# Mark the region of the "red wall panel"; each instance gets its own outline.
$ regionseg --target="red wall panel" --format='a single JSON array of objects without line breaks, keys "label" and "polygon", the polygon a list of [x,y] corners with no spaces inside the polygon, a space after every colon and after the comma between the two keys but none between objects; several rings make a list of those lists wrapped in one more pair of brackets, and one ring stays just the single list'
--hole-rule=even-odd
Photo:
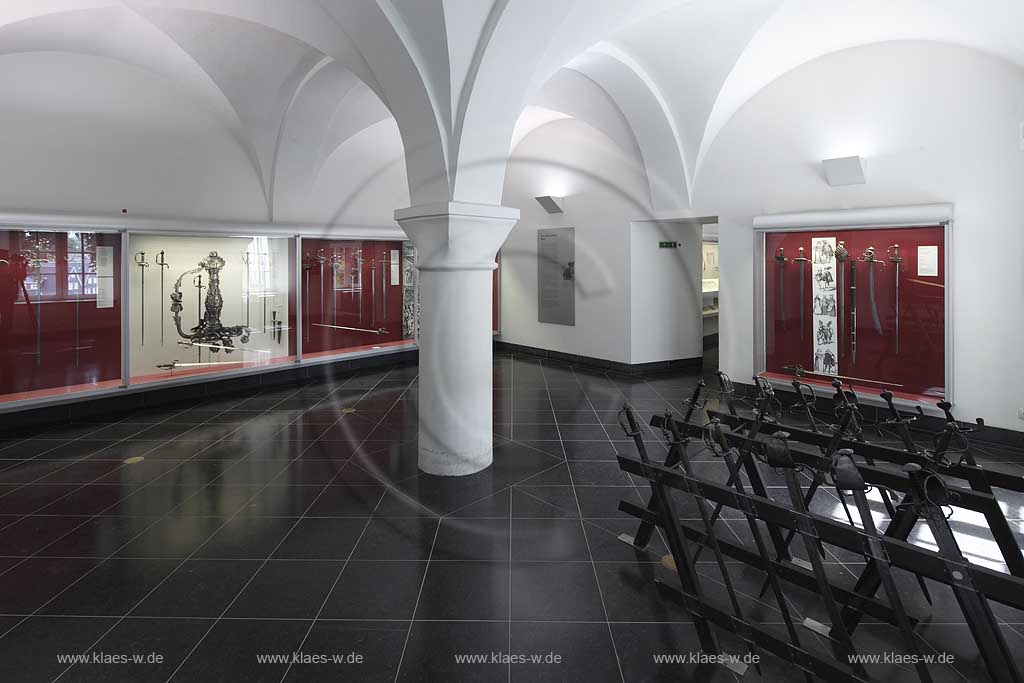
[{"label": "red wall panel", "polygon": [[[871,316],[867,264],[856,262],[857,280],[856,362],[851,352],[851,308],[849,260],[844,270],[844,333],[839,339],[839,374],[881,383],[897,392],[936,398],[945,396],[945,306],[944,227],[924,227],[767,233],[765,239],[766,370],[773,373],[792,374],[785,367],[799,364],[806,369],[813,368],[814,332],[812,325],[812,288],[811,263],[804,263],[804,297],[800,300],[798,265],[792,261],[802,246],[807,257],[811,257],[811,238],[832,237],[844,241],[852,261],[872,245],[884,266],[875,266],[875,300],[882,327],[881,336],[876,330]],[[895,264],[889,261],[886,248],[899,243],[901,256],[905,259],[900,265],[900,315],[899,354],[896,350]],[[938,246],[938,276],[918,276],[918,246]],[[780,271],[775,256],[781,246],[787,259],[784,271],[785,320],[780,314]],[[804,338],[800,337],[799,315],[802,306],[806,317]]]}]

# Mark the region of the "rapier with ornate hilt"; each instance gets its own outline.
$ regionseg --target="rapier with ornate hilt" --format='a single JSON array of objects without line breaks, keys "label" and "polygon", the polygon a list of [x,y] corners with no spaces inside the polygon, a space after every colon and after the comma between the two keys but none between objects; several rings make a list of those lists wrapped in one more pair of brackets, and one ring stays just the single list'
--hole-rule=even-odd
[{"label": "rapier with ornate hilt", "polygon": [[778,265],[779,275],[779,280],[778,284],[779,292],[779,311],[784,331],[786,327],[785,298],[784,287],[785,268],[787,259],[784,254],[784,247],[779,247],[774,257]]},{"label": "rapier with ornate hilt", "polygon": [[834,251],[834,255],[837,262],[837,278],[838,282],[837,293],[838,338],[840,343],[837,345],[838,353],[842,353],[843,332],[845,319],[844,316],[844,305],[846,294],[844,285],[845,267],[849,254],[845,246],[845,241],[840,240]]},{"label": "rapier with ornate hilt", "polygon": [[[207,344],[214,354],[223,348],[229,354],[235,349],[233,338],[238,337],[243,345],[249,341],[251,331],[249,327],[242,325],[224,326],[220,319],[223,306],[223,298],[220,288],[220,273],[227,262],[215,251],[211,251],[207,257],[198,263],[199,267],[182,273],[176,281],[170,296],[172,301],[171,310],[178,335],[192,344]],[[201,275],[204,270],[208,275],[207,291],[204,304],[205,312],[196,325],[187,334],[181,329],[181,313],[183,309],[181,287],[184,277],[197,273]]]},{"label": "rapier with ornate hilt", "polygon": [[895,292],[895,352],[898,356],[900,349],[900,299],[899,295],[900,285],[900,264],[904,259],[899,254],[899,245],[895,244],[887,248],[887,252],[889,256],[888,260],[894,264]]},{"label": "rapier with ornate hilt", "polygon": [[875,266],[884,266],[885,262],[875,258],[875,251],[873,246],[869,246],[860,258],[868,267],[868,276],[870,308],[874,325],[876,330],[879,335],[884,335],[884,333],[878,312],[875,291]]},{"label": "rapier with ornate hilt", "polygon": [[[169,268],[169,264],[165,261],[165,251],[161,250],[155,260],[155,264],[160,268],[160,301],[163,302],[164,292],[164,269]],[[165,318],[164,309],[161,307],[161,326],[160,335],[161,345],[164,345],[165,335]]]},{"label": "rapier with ornate hilt", "polygon": [[798,247],[798,256],[793,259],[793,263],[799,263],[799,310],[800,332],[800,338],[803,339],[805,335],[805,307],[804,303],[805,285],[805,268],[803,265],[804,262],[809,262],[811,260],[804,256],[804,247]]},{"label": "rapier with ornate hilt", "polygon": [[150,265],[145,259],[145,251],[139,251],[134,256],[134,262],[141,268],[140,301],[140,346],[144,346],[145,332],[145,275],[146,269]]}]

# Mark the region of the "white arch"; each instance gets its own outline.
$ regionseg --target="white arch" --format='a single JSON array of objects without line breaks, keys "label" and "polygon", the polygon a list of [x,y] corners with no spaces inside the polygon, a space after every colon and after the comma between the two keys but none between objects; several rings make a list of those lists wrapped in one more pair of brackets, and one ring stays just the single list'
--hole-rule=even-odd
[{"label": "white arch", "polygon": [[585,74],[597,83],[611,96],[629,122],[640,149],[650,183],[652,207],[657,211],[666,211],[688,208],[692,180],[686,164],[686,156],[678,126],[663,94],[648,73],[626,53],[610,44],[602,43],[570,63],[569,67]]}]

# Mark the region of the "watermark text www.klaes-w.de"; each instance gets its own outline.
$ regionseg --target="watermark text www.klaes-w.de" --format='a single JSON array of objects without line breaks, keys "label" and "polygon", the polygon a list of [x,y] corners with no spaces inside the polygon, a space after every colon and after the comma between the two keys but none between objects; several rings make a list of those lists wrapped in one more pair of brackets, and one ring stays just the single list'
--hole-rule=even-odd
[{"label": "watermark text www.klaes-w.de", "polygon": [[760,655],[753,653],[736,654],[718,653],[709,653],[702,651],[690,651],[692,652],[660,653],[655,653],[651,656],[656,664],[716,664],[720,665],[737,664],[744,664],[751,665],[760,663]]},{"label": "watermark text www.klaes-w.de", "polygon": [[915,665],[920,663],[927,664],[953,664],[956,657],[951,653],[946,652],[917,654],[887,651],[879,653],[864,653],[849,655],[848,659],[851,664],[862,664],[866,665],[879,664]]},{"label": "watermark text www.klaes-w.de", "polygon": [[512,653],[497,651],[487,653],[454,653],[454,660],[456,664],[496,664],[500,665],[517,664],[561,664],[563,660],[561,655],[553,652],[543,653]]},{"label": "watermark text www.klaes-w.de", "polygon": [[325,664],[338,665],[363,664],[365,660],[364,655],[358,652],[338,653],[316,653],[298,651],[290,653],[268,653],[256,654],[257,663],[262,664],[319,665]]},{"label": "watermark text www.klaes-w.de", "polygon": [[163,654],[154,652],[146,653],[115,653],[100,651],[95,651],[84,653],[60,653],[56,655],[58,664],[103,665],[146,664],[160,665],[164,663],[165,659]]}]

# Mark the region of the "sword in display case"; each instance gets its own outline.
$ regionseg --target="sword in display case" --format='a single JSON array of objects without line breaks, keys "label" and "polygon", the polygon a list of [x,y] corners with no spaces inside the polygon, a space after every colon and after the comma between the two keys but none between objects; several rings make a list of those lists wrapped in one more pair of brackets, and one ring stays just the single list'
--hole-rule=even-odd
[{"label": "sword in display case", "polygon": [[899,244],[895,244],[887,248],[887,252],[889,256],[888,260],[894,264],[895,300],[895,352],[897,356],[900,352],[900,265],[904,258],[899,255]]},{"label": "sword in display case", "polygon": [[784,256],[784,247],[779,247],[774,257],[778,265],[779,279],[778,285],[779,293],[779,311],[782,322],[783,330],[786,329],[785,296],[784,283],[786,262],[788,259]]},{"label": "sword in display case", "polygon": [[799,311],[800,335],[801,341],[805,336],[805,270],[804,263],[811,261],[804,256],[804,247],[800,246],[798,250],[798,256],[793,259],[793,263],[799,263]]},{"label": "sword in display case", "polygon": [[876,259],[874,247],[870,245],[859,259],[868,266],[868,276],[870,309],[874,326],[879,335],[884,335],[884,333],[878,312],[877,307],[875,287],[875,270],[876,266],[885,266],[884,261]]}]

